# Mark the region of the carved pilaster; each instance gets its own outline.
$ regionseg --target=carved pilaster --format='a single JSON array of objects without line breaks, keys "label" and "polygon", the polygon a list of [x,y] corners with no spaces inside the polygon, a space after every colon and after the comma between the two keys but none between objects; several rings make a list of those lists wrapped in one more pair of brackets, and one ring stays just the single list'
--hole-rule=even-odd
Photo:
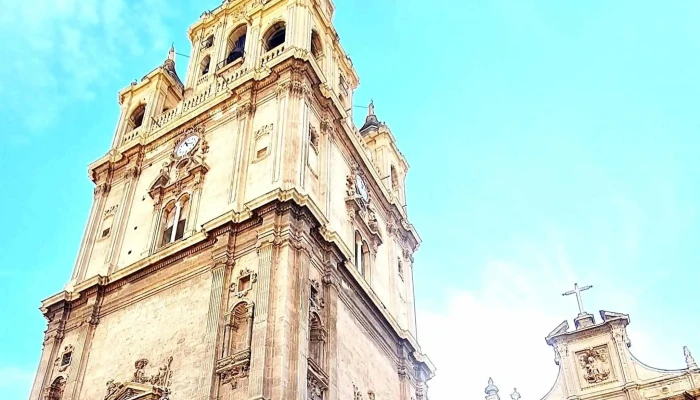
[{"label": "carved pilaster", "polygon": [[249,396],[252,398],[260,398],[264,396],[264,373],[267,355],[266,352],[266,345],[268,333],[268,318],[270,294],[270,287],[273,256],[273,243],[266,241],[260,244],[257,249],[258,261],[258,277],[257,275],[258,287],[256,293],[254,316],[253,323],[253,339],[251,345],[251,368],[249,380]]},{"label": "carved pilaster", "polygon": [[[214,376],[214,365],[216,354],[216,346],[220,323],[222,316],[221,309],[224,301],[223,290],[226,272],[230,270],[233,263],[233,258],[229,252],[224,248],[219,248],[223,251],[213,252],[212,257],[211,282],[211,290],[209,308],[207,315],[206,330],[204,341],[206,345],[205,352],[206,356],[203,368],[201,373],[200,384],[197,391],[197,398],[200,400],[208,400],[211,392],[212,380]],[[226,244],[226,236],[218,238],[221,243]]]}]

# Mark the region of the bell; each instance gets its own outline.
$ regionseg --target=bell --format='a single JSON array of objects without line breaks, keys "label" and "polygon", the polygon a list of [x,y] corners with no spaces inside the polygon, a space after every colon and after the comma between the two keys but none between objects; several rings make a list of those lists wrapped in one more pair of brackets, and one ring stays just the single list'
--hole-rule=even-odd
[{"label": "bell", "polygon": [[244,56],[244,49],[245,45],[246,35],[242,35],[235,43],[234,48],[229,54],[227,58],[227,63],[231,63],[231,62],[235,61]]}]

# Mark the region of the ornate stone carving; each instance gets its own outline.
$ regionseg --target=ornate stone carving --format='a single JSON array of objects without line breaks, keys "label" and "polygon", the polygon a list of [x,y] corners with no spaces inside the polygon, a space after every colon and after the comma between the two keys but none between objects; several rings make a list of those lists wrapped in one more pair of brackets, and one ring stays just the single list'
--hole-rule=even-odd
[{"label": "ornate stone carving", "polygon": [[257,273],[256,273],[246,268],[239,271],[239,276],[237,280],[231,284],[230,289],[239,298],[243,298],[251,291],[253,284],[257,282]]},{"label": "ornate stone carving", "polygon": [[361,392],[357,386],[353,385],[353,390],[354,394],[353,396],[353,400],[362,400],[363,398],[363,396]]},{"label": "ornate stone carving", "polygon": [[66,371],[72,362],[74,346],[70,345],[64,347],[64,349],[59,357],[55,361],[54,365],[59,367],[57,371],[62,372]]},{"label": "ornate stone carving", "polygon": [[374,212],[374,207],[370,206],[368,207],[367,220],[367,224],[370,230],[374,233],[378,234],[380,233],[379,229],[378,222],[375,211]]},{"label": "ornate stone carving", "polygon": [[115,215],[119,205],[115,204],[105,210],[104,214],[104,218]]},{"label": "ornate stone carving", "polygon": [[242,104],[237,107],[235,113],[236,118],[240,119],[251,116],[255,111],[255,105],[249,102],[248,103]]},{"label": "ornate stone carving", "polygon": [[271,123],[264,126],[254,132],[254,138],[258,138],[266,134],[272,133],[274,126],[275,125]]},{"label": "ornate stone carving", "polygon": [[103,183],[98,185],[94,188],[94,194],[95,198],[104,197],[106,197],[109,192],[111,188],[111,186],[107,183]]},{"label": "ornate stone carving", "polygon": [[144,358],[137,360],[134,365],[135,369],[130,379],[122,384],[113,379],[109,380],[106,384],[107,388],[105,399],[127,399],[139,394],[147,392],[147,390],[151,390],[149,397],[142,397],[145,399],[153,399],[166,400],[170,393],[169,388],[171,381],[172,374],[171,365],[174,357],[169,357],[166,362],[158,369],[157,373],[150,376],[146,374],[145,370],[149,363],[148,359]]},{"label": "ornate stone carving", "polygon": [[140,174],[141,170],[138,166],[132,166],[126,170],[124,175],[126,179],[133,179],[137,178]]},{"label": "ornate stone carving", "polygon": [[312,279],[310,282],[310,311],[320,312],[325,305],[323,298],[321,295],[321,286],[318,281]]},{"label": "ornate stone carving", "polygon": [[698,366],[688,347],[684,345],[683,351],[684,349],[684,354],[687,367],[689,369],[693,370],[698,368]]},{"label": "ornate stone carving", "polygon": [[238,379],[248,377],[249,373],[250,359],[250,350],[248,349],[232,356],[218,361],[216,367],[216,373],[219,375],[221,384],[231,384],[233,389],[237,388]]},{"label": "ornate stone carving", "polygon": [[375,400],[375,393],[371,390],[369,391],[368,392],[368,399],[371,400]]},{"label": "ornate stone carving", "polygon": [[323,400],[323,396],[324,394],[325,388],[318,379],[316,379],[313,375],[309,374],[307,376],[307,391],[309,400]]},{"label": "ornate stone carving", "polygon": [[607,346],[599,346],[599,347],[589,349],[576,353],[576,355],[583,373],[583,377],[587,383],[591,384],[600,383],[606,381],[610,378],[610,369],[609,356]]},{"label": "ornate stone carving", "polygon": [[425,390],[423,386],[423,384],[421,384],[416,390],[416,400],[424,400],[425,396]]}]

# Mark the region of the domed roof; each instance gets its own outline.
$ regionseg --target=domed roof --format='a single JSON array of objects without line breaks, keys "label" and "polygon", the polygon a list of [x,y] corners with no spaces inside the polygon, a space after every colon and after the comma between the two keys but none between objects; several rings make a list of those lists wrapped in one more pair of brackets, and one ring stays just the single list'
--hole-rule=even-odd
[{"label": "domed roof", "polygon": [[488,395],[493,395],[498,393],[499,389],[495,386],[492,378],[489,378],[488,382],[488,386],[485,389],[485,393]]},{"label": "domed roof", "polygon": [[364,133],[368,131],[377,129],[383,125],[378,119],[375,114],[375,110],[374,105],[372,100],[368,107],[368,114],[366,120],[364,124],[360,129],[360,133]]}]

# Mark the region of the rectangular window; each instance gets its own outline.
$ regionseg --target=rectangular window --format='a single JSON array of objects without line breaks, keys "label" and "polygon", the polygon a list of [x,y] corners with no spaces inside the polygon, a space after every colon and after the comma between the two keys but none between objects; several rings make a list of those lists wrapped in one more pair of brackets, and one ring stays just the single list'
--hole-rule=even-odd
[{"label": "rectangular window", "polygon": [[178,222],[177,229],[175,239],[175,240],[179,240],[183,238],[185,229],[186,221],[187,220],[181,220]]},{"label": "rectangular window", "polygon": [[173,227],[171,226],[164,231],[162,239],[162,244],[165,245],[169,243],[170,243],[172,235]]}]

